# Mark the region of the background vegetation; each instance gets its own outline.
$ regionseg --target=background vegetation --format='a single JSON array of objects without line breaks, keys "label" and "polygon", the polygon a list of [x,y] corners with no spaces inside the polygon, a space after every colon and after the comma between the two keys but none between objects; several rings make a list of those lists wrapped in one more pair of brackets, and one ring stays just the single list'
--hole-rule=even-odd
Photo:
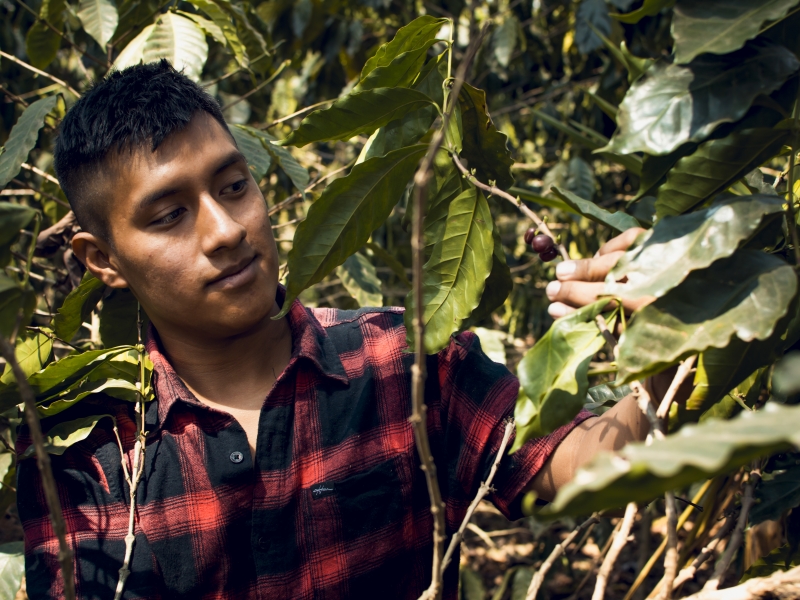
[{"label": "background vegetation", "polygon": [[[0,379],[2,506],[12,524],[15,498],[13,435],[23,416],[45,418],[42,451],[58,454],[87,436],[99,418],[69,422],[59,431],[48,430],[46,417],[63,412],[87,395],[100,392],[135,402],[149,397],[147,362],[138,340],[136,302],[128,292],[111,292],[85,274],[67,246],[76,226],[52,170],[52,147],[59,120],[81,92],[110,69],[166,57],[216,95],[270,207],[286,285],[309,305],[349,307],[406,303],[412,282],[419,282],[426,315],[425,349],[435,351],[456,329],[475,327],[489,356],[517,371],[523,386],[517,410],[518,440],[548,432],[571,418],[584,405],[600,413],[631,389],[644,398],[643,377],[679,365],[676,380],[693,376],[697,389],[685,407],[665,402],[654,415],[652,441],[594,461],[550,506],[511,526],[482,504],[466,532],[461,595],[467,598],[592,597],[628,598],[671,593],[675,597],[789,569],[798,564],[800,484],[796,403],[798,390],[797,237],[794,194],[798,83],[797,0],[686,1],[640,0],[405,2],[399,0],[127,1],[3,0],[0,27],[0,140],[5,140],[0,160],[0,333],[16,346],[17,377],[9,364]],[[522,240],[532,209],[572,258],[591,257],[605,240],[635,224],[653,232],[619,263],[606,285],[609,295],[659,298],[632,318],[617,348],[602,329],[628,320],[596,304],[551,326],[544,290],[556,263],[543,263]],[[435,155],[424,203],[425,264],[413,270],[415,171],[450,113],[452,125]],[[358,206],[381,201],[386,213],[363,235],[320,228],[344,202],[366,227]],[[18,530],[8,527],[0,561],[0,597],[14,597],[22,572]],[[444,246],[470,234],[486,241],[472,260],[462,248],[457,271],[442,270]],[[378,199],[358,194],[358,183],[371,179],[382,186]],[[490,216],[457,223],[457,207],[465,205]],[[457,312],[457,319],[437,320],[433,307]],[[431,291],[447,279],[452,293],[443,299]],[[454,76],[462,64],[466,83],[459,94]],[[557,545],[576,531],[564,556]],[[311,240],[320,240],[318,253],[308,258]]]}]

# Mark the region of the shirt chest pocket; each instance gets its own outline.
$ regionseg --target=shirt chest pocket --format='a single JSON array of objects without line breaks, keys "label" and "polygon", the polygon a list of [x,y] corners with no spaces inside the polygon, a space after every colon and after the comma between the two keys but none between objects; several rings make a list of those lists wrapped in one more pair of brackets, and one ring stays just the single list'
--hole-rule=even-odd
[{"label": "shirt chest pocket", "polygon": [[311,536],[318,548],[326,547],[339,542],[350,542],[360,538],[376,536],[391,536],[402,533],[404,516],[411,512],[409,467],[401,457],[394,457],[369,469],[335,480],[318,483],[305,490],[307,516],[311,529]]}]

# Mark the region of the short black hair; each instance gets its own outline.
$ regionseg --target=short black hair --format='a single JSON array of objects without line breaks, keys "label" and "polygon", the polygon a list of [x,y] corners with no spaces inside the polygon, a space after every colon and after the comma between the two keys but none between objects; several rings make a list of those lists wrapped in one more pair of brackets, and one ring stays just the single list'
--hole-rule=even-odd
[{"label": "short black hair", "polygon": [[168,136],[185,128],[196,113],[203,111],[209,114],[230,134],[218,102],[199,85],[174,68],[165,58],[160,61],[132,66],[120,71],[113,71],[83,94],[67,113],[61,124],[54,150],[54,167],[61,186],[82,229],[110,241],[106,210],[99,206],[92,189],[92,175],[98,173],[110,153],[142,148],[148,145],[154,152]]}]

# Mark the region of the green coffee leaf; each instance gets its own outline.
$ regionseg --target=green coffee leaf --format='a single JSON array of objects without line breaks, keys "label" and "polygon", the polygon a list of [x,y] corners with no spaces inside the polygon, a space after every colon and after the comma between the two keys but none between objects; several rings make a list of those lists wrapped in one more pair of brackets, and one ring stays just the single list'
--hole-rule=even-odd
[{"label": "green coffee leaf", "polygon": [[153,24],[144,27],[138,35],[127,44],[117,57],[114,63],[114,67],[119,70],[142,63],[144,60],[144,49],[147,42],[154,30],[156,26]]},{"label": "green coffee leaf", "polygon": [[358,303],[360,307],[378,307],[383,305],[383,298],[380,279],[378,278],[376,270],[368,258],[359,252],[357,252],[346,259],[345,262],[336,269],[337,276],[342,280],[342,284],[348,292]]},{"label": "green coffee leaf", "polygon": [[739,120],[747,111],[756,97],[776,90],[800,65],[796,57],[784,47],[764,40],[750,41],[743,49],[727,55],[701,55],[687,65],[668,64],[664,61],[657,62],[631,86],[620,106],[618,118],[618,129],[604,150],[625,154],[641,151],[653,155],[668,154],[686,142],[702,142],[720,124]]},{"label": "green coffee leaf", "polygon": [[256,183],[260,182],[264,177],[271,166],[272,160],[270,155],[262,142],[260,137],[254,134],[255,129],[241,125],[229,125],[229,128],[234,138],[239,149],[245,156]]},{"label": "green coffee leaf", "polygon": [[[102,415],[91,415],[74,420],[57,424],[46,433],[44,442],[45,450],[50,454],[57,455],[61,455],[71,446],[88,438],[94,428],[100,420],[107,417],[113,419],[110,414],[104,414]],[[25,451],[19,459],[24,459],[29,458],[35,455],[35,449],[32,443]]]},{"label": "green coffee leaf", "polygon": [[278,145],[266,138],[262,136],[262,142],[267,150],[275,161],[289,177],[297,190],[303,194],[308,186],[310,178],[308,172],[294,157],[289,150]]},{"label": "green coffee leaf", "polygon": [[[248,63],[248,59],[247,52],[244,45],[239,38],[236,29],[230,17],[217,3],[210,0],[191,0],[191,4],[204,13],[213,21],[222,32],[229,47],[234,54],[236,60],[240,67],[247,67]],[[257,55],[252,58],[259,58]]]},{"label": "green coffee leaf", "polygon": [[587,410],[594,411],[601,408],[609,408],[614,406],[621,400],[632,393],[631,387],[625,385],[615,386],[607,384],[602,384],[588,389],[585,403],[583,407]]},{"label": "green coffee leaf", "polygon": [[476,169],[476,177],[485,184],[493,180],[499,188],[506,189],[515,183],[510,168],[514,161],[507,146],[507,136],[496,129],[488,113],[485,92],[465,83],[459,96],[462,122],[463,147],[461,154],[467,159],[470,169]]},{"label": "green coffee leaf", "polygon": [[[36,214],[36,210],[27,206],[14,204],[7,202],[0,202],[0,248],[8,245],[14,242],[17,238],[21,230],[25,228],[32,221]],[[2,168],[2,158],[5,154],[0,155],[0,168]]]},{"label": "green coffee leaf", "polygon": [[561,190],[557,187],[552,187],[553,192],[571,208],[576,212],[594,221],[608,226],[616,230],[621,232],[631,228],[640,226],[639,222],[633,217],[620,210],[614,213],[605,210],[588,200],[586,200],[567,190]]},{"label": "green coffee leaf", "polygon": [[627,14],[617,14],[613,13],[609,16],[627,24],[636,24],[642,19],[649,16],[655,16],[664,9],[674,4],[676,0],[644,0],[643,6]]},{"label": "green coffee leaf", "polygon": [[[585,515],[597,511],[624,506],[628,502],[647,502],[669,490],[681,489],[695,482],[727,473],[760,457],[800,445],[800,431],[797,426],[800,415],[800,407],[790,407],[768,402],[765,407],[757,412],[744,412],[730,421],[710,420],[698,425],[689,424],[663,440],[655,440],[649,447],[643,443],[629,444],[616,453],[602,453],[585,466],[579,469],[574,479],[560,490],[553,502],[539,512],[541,516],[551,518],[569,515]],[[526,501],[522,505],[528,512],[533,507]]]},{"label": "green coffee leaf", "polygon": [[513,289],[513,281],[510,269],[507,264],[504,250],[496,227],[492,229],[493,243],[493,250],[491,271],[486,281],[480,302],[469,317],[462,325],[466,327],[476,324],[490,317],[492,313],[503,305]]},{"label": "green coffee leaf", "polygon": [[[15,356],[18,363],[27,377],[43,368],[49,360],[52,352],[53,340],[43,333],[30,332],[29,334],[18,336],[15,346]],[[0,379],[0,383],[6,385],[15,382],[15,378],[10,364],[6,364],[5,369]]]},{"label": "green coffee leaf", "polygon": [[[794,463],[774,473],[768,478],[764,477],[755,490],[755,496],[756,504],[752,507],[749,517],[750,524],[756,524],[768,520],[779,520],[781,515],[800,505],[800,462],[796,461]],[[791,455],[797,458],[797,454]]]},{"label": "green coffee leaf", "polygon": [[761,557],[748,568],[743,575],[739,583],[743,583],[749,579],[767,577],[779,571],[783,571],[791,569],[800,565],[800,549],[796,548],[792,548],[791,544],[787,543],[773,550],[766,556]]},{"label": "green coffee leaf", "polygon": [[136,384],[126,380],[103,377],[97,380],[81,382],[78,386],[71,388],[52,399],[45,400],[38,408],[38,412],[41,417],[46,417],[56,415],[73,406],[90,395],[102,394],[130,402],[137,402],[140,398],[139,390]]},{"label": "green coffee leaf", "polygon": [[144,62],[151,62],[166,58],[178,70],[182,70],[184,74],[195,81],[199,80],[208,55],[208,47],[204,33],[193,21],[175,13],[168,12],[161,15],[155,23],[155,27],[147,39],[142,50]]},{"label": "green coffee leaf", "polygon": [[287,295],[279,318],[288,311],[294,298],[305,289],[321,280],[367,242],[372,232],[385,222],[394,206],[398,201],[427,149],[427,145],[416,145],[391,152],[383,157],[376,157],[355,166],[348,176],[334,180],[310,207],[306,219],[300,223],[296,231],[293,245],[288,256],[288,268]]},{"label": "green coffee leaf", "polygon": [[792,267],[777,257],[753,250],[740,250],[732,256],[719,260],[706,269],[692,272],[680,285],[638,312],[621,338],[618,363],[620,380],[626,382],[655,373],[691,355],[713,347],[724,348],[735,334],[741,341],[764,340],[771,335],[778,320],[786,314],[797,289],[797,278]]},{"label": "green coffee leaf", "polygon": [[71,291],[58,311],[53,322],[53,328],[56,336],[66,341],[71,340],[80,328],[82,323],[86,321],[102,297],[106,285],[87,271],[84,275],[80,285]]},{"label": "green coffee leaf", "polygon": [[[104,297],[102,307],[99,314],[100,320],[99,334],[104,347],[108,348],[119,346],[136,344],[138,340],[138,302],[132,292],[128,289],[115,289],[108,295]],[[142,310],[142,336],[146,334],[148,323],[147,315]]]},{"label": "green coffee leaf", "polygon": [[304,146],[310,143],[326,140],[347,140],[359,134],[369,135],[379,128],[412,112],[434,104],[424,93],[412,89],[394,88],[377,88],[366,91],[352,93],[338,100],[328,108],[316,111],[305,117],[298,128],[282,141],[282,145]]},{"label": "green coffee leaf", "polygon": [[412,286],[406,274],[405,269],[401,262],[380,245],[374,242],[368,242],[365,247],[369,248],[375,256],[385,263],[405,286],[409,288]]},{"label": "green coffee leaf", "polygon": [[105,48],[107,43],[111,40],[117,28],[119,17],[116,7],[113,3],[108,0],[81,0],[77,14],[86,32],[99,44],[101,48]]},{"label": "green coffee leaf", "polygon": [[508,67],[517,42],[517,34],[518,20],[514,14],[510,13],[494,31],[492,35],[492,47],[493,53],[498,63],[504,68]]},{"label": "green coffee leaf", "polygon": [[64,31],[64,15],[67,5],[66,0],[43,0],[39,12],[39,17],[43,20],[37,20],[28,31],[26,38],[26,51],[30,64],[40,69],[44,69],[55,59],[61,44],[61,37],[43,21],[45,21],[58,31]]},{"label": "green coffee leaf", "polygon": [[227,46],[227,41],[221,28],[213,21],[205,18],[199,15],[179,10],[175,13],[191,20],[199,27],[202,32],[211,37],[223,46]]},{"label": "green coffee leaf", "polygon": [[797,0],[706,0],[702,2],[696,2],[692,0],[679,0],[676,4],[672,17],[671,30],[674,41],[675,61],[680,64],[688,63],[697,56],[704,53],[724,54],[740,49],[746,42],[760,34],[763,23],[781,20],[797,4]]},{"label": "green coffee leaf", "polygon": [[776,196],[754,195],[727,199],[716,203],[709,208],[688,214],[660,219],[635,248],[625,254],[607,276],[605,291],[610,295],[633,299],[648,296],[660,297],[683,281],[689,272],[706,268],[717,260],[731,255],[759,230],[768,215],[780,215],[783,211],[782,203]]},{"label": "green coffee leaf", "polygon": [[512,451],[516,451],[528,440],[546,435],[572,420],[583,407],[589,387],[588,370],[590,360],[603,346],[605,342],[595,320],[610,301],[600,300],[555,321],[549,330],[526,352],[517,369],[522,390],[517,401],[515,419],[517,433]]},{"label": "green coffee leaf", "polygon": [[39,132],[43,125],[45,116],[55,107],[58,97],[54,95],[37,100],[28,106],[13,127],[5,144],[4,151],[0,156],[0,187],[4,187],[18,174],[22,164],[27,158],[31,150],[35,147]]},{"label": "green coffee leaf", "polygon": [[248,65],[250,69],[262,75],[268,71],[271,64],[271,53],[263,36],[253,25],[248,18],[245,6],[233,3],[228,0],[211,0],[218,6],[230,15],[235,22],[238,39],[245,47],[248,58]]},{"label": "green coffee leaf", "polygon": [[604,0],[581,0],[575,15],[575,41],[579,51],[583,54],[587,54],[602,47],[603,43],[596,31],[606,36],[610,35],[612,22],[609,16],[608,8]]},{"label": "green coffee leaf", "polygon": [[18,316],[22,308],[22,319],[20,323],[21,328],[26,326],[35,307],[36,297],[33,289],[29,286],[24,290],[17,281],[0,272],[0,333],[8,338],[17,327]]},{"label": "green coffee leaf", "polygon": [[0,545],[0,597],[12,599],[16,597],[20,588],[25,569],[24,564],[24,541],[7,543]]},{"label": "green coffee leaf", "polygon": [[[402,61],[396,61],[402,57],[410,57],[419,60],[418,53],[424,62],[425,52],[435,43],[436,35],[441,28],[447,23],[447,19],[439,19],[426,15],[415,19],[405,26],[400,28],[390,42],[383,44],[373,56],[365,63],[361,73],[361,80],[359,84],[364,83],[367,77],[376,69],[390,67],[395,62],[394,68],[399,71]],[[382,85],[374,85],[371,87],[396,87],[398,83]],[[379,78],[373,76],[373,81]],[[421,61],[418,68],[422,66]]]},{"label": "green coffee leaf", "polygon": [[722,192],[753,169],[776,155],[789,138],[790,132],[784,129],[754,128],[737,131],[723,138],[710,140],[700,144],[694,152],[678,160],[666,173],[666,181],[658,190],[656,205],[656,212],[659,217],[684,213]]},{"label": "green coffee leaf", "polygon": [[[486,281],[492,269],[494,244],[492,236],[493,221],[487,200],[477,188],[471,186],[449,202],[447,216],[441,236],[433,246],[430,257],[423,267],[423,319],[425,326],[424,345],[426,353],[433,354],[446,347],[452,334],[458,331],[463,323],[479,305]],[[412,294],[408,294],[406,304],[405,320],[409,347],[413,347],[413,328],[412,321],[415,311]]]}]

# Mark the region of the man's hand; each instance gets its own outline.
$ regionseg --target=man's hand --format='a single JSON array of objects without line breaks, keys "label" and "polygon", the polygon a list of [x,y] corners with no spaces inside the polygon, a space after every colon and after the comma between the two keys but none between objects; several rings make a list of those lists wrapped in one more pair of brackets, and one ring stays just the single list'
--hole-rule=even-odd
[{"label": "man's hand", "polygon": [[[556,266],[557,280],[549,283],[546,289],[546,293],[551,303],[547,310],[554,320],[595,301],[604,293],[604,280],[619,259],[645,229],[635,228],[628,230],[604,244],[593,258],[587,259],[563,261]],[[623,304],[626,311],[631,312],[650,302],[652,298],[644,298],[635,300],[625,300]]]}]

